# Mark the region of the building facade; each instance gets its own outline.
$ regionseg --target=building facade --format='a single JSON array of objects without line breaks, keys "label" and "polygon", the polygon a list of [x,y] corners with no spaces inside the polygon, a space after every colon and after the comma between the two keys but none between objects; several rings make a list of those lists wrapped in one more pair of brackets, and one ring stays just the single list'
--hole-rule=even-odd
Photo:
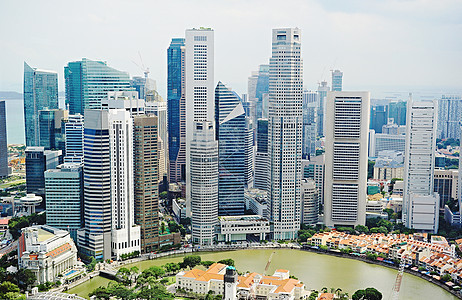
[{"label": "building facade", "polygon": [[0,100],[0,178],[4,178],[8,176],[9,175],[8,166],[8,157],[7,136],[7,130],[6,125],[7,127],[6,112],[6,103],[4,100]]},{"label": "building facade", "polygon": [[319,203],[317,193],[316,182],[311,179],[302,179],[301,188],[302,211],[302,215],[301,220],[302,224],[310,225],[318,223],[319,207]]},{"label": "building facade", "polygon": [[317,100],[318,96],[316,92],[306,91],[306,89],[303,93],[303,140],[302,155],[303,159],[308,159],[311,157],[316,155],[316,147],[317,127],[316,123],[317,115]]},{"label": "building facade", "polygon": [[459,123],[462,118],[462,97],[459,95],[443,95],[438,102],[438,123],[437,121],[438,130],[437,128],[438,138],[445,139],[449,138],[458,139],[461,133]]},{"label": "building facade", "polygon": [[297,28],[287,28],[283,29],[273,29],[272,36],[272,56],[270,60],[269,91],[268,146],[270,178],[270,187],[268,187],[270,220],[273,224],[272,232],[274,240],[289,239],[294,239],[300,227],[301,208],[300,189],[301,178],[302,140],[302,104],[303,84],[301,50],[301,31]]},{"label": "building facade", "polygon": [[191,213],[192,241],[197,244],[204,245],[213,245],[215,236],[215,227],[218,221],[218,190],[219,182],[218,159],[218,143],[215,139],[215,130],[212,122],[194,122],[194,130],[193,139],[190,144],[190,167],[191,173]]},{"label": "building facade", "polygon": [[45,108],[54,109],[58,109],[58,76],[57,72],[44,70],[30,67],[25,61],[24,63],[24,116],[25,128],[26,146],[39,146],[39,111]]},{"label": "building facade", "polygon": [[403,222],[406,227],[418,230],[423,230],[436,233],[438,229],[439,203],[439,197],[434,196],[434,172],[437,124],[437,101],[424,101],[418,102],[411,99],[408,101],[407,116],[406,151],[405,155],[404,172],[403,218]]},{"label": "building facade", "polygon": [[68,115],[68,122],[64,125],[65,139],[65,153],[64,162],[77,163],[83,163],[83,151],[84,129],[84,119],[83,115],[77,114],[75,115]]},{"label": "building facade", "polygon": [[332,120],[326,123],[325,166],[324,211],[324,221],[327,226],[333,226],[337,224],[353,226],[365,224],[366,207],[368,137],[370,104],[370,92],[330,92],[327,99],[326,120]]},{"label": "building facade", "polygon": [[269,170],[268,147],[268,119],[258,119],[257,123],[256,138],[256,144],[255,167],[255,172],[254,187],[265,191],[268,189],[269,181]]},{"label": "building facade", "polygon": [[317,136],[323,137],[325,134],[324,135],[325,118],[324,118],[326,107],[326,102],[327,92],[330,91],[330,86],[329,88],[327,81],[323,81],[319,83],[317,93],[318,91],[318,96],[317,117]]},{"label": "building facade", "polygon": [[28,194],[35,194],[43,196],[45,195],[45,181],[44,172],[47,170],[56,168],[59,164],[60,157],[61,155],[61,151],[44,150],[44,147],[27,147],[25,151],[26,175],[26,185]]},{"label": "building facade", "polygon": [[158,181],[159,171],[158,149],[157,151],[158,143],[157,138],[158,134],[157,127],[157,116],[134,116],[134,170],[135,174],[134,181],[134,192],[135,200],[134,204],[135,212],[135,223],[140,226],[141,244],[141,252],[148,253],[157,247],[156,239],[159,234],[159,196]]},{"label": "building facade", "polygon": [[81,61],[69,62],[64,69],[66,97],[66,105],[69,105],[69,114],[79,114],[84,115],[85,109],[101,109],[101,100],[107,98],[107,93],[111,91],[120,91],[131,90],[129,73],[120,71],[108,66],[106,62],[100,61],[94,61],[84,58]]},{"label": "building facade", "polygon": [[332,81],[332,91],[342,91],[343,77],[343,72],[342,72],[339,70],[333,70],[331,71]]}]

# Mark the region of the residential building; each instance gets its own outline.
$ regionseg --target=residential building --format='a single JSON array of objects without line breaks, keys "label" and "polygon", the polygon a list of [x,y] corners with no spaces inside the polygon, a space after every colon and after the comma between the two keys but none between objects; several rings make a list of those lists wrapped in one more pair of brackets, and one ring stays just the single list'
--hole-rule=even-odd
[{"label": "residential building", "polygon": [[111,190],[111,169],[109,131],[108,114],[108,110],[97,110],[90,109],[85,111],[84,140],[84,223],[85,227],[78,231],[78,243],[79,251],[85,255],[97,259],[111,259],[111,233],[112,225],[111,221],[112,215]]},{"label": "residential building", "polygon": [[249,240],[266,240],[266,236],[270,234],[270,224],[268,219],[264,218],[260,215],[243,215],[239,216],[220,216],[219,219],[217,238],[217,242],[241,242]]},{"label": "residential building", "polygon": [[135,212],[134,181],[133,132],[133,119],[128,111],[124,109],[110,109],[108,114],[110,149],[111,195],[112,235],[112,255],[119,259],[121,254],[126,254],[141,250],[140,237],[140,227],[135,225]]},{"label": "residential building", "polygon": [[270,184],[268,188],[269,210],[270,220],[273,224],[272,233],[274,240],[294,239],[300,227],[301,207],[300,191],[301,175],[302,143],[302,131],[303,118],[302,113],[302,104],[303,84],[301,50],[301,31],[297,28],[285,28],[281,29],[273,29],[272,36],[272,56],[270,60],[269,93],[268,151],[269,155]]},{"label": "residential building", "polygon": [[443,95],[438,101],[438,115],[437,130],[438,138],[443,139],[451,138],[458,139],[461,135],[459,123],[462,118],[462,97],[459,95]]},{"label": "residential building", "polygon": [[24,118],[25,126],[26,146],[39,146],[39,111],[46,107],[50,109],[58,109],[58,72],[39,69],[30,67],[25,61],[24,63]]},{"label": "residential building", "polygon": [[339,70],[331,70],[332,82],[332,91],[342,91],[343,74],[344,73]]},{"label": "residential building", "polygon": [[191,184],[190,188],[191,194],[191,216],[192,238],[193,243],[204,245],[210,245],[214,244],[215,230],[218,220],[218,188],[219,184],[218,155],[218,143],[215,139],[215,129],[212,122],[195,122],[194,127],[193,138],[190,144],[190,166]]},{"label": "residential building", "polygon": [[186,161],[186,135],[185,80],[185,38],[173,38],[167,51],[167,61],[168,65],[167,70],[167,97],[168,129],[169,161],[170,165],[169,170],[169,181],[174,183],[177,182],[185,181],[186,171],[185,167]]},{"label": "residential building", "polygon": [[134,146],[134,195],[135,223],[140,226],[141,244],[141,252],[148,253],[157,248],[156,238],[159,236],[159,191],[158,186],[159,178],[158,142],[157,138],[158,136],[157,125],[158,117],[142,115],[134,117],[134,137],[133,142]]},{"label": "residential building", "polygon": [[424,101],[418,102],[411,99],[408,101],[407,116],[407,124],[406,143],[404,184],[403,207],[403,222],[406,227],[418,230],[422,230],[436,233],[438,229],[439,203],[439,196],[434,193],[434,171],[436,140],[437,114],[437,101]]},{"label": "residential building", "polygon": [[6,128],[7,124],[6,115],[6,104],[4,100],[0,100],[0,178],[3,178],[8,177],[9,173],[8,168],[8,157],[7,136],[7,132]]},{"label": "residential building", "polygon": [[215,118],[215,101],[214,60],[214,31],[210,28],[201,28],[197,29],[188,29],[185,33],[185,98],[186,152],[186,198],[188,207],[187,212],[189,217],[191,212],[192,190],[192,181],[190,169],[192,165],[190,161],[190,144],[193,139],[193,132],[196,127],[194,122],[205,121],[214,122]]},{"label": "residential building", "polygon": [[219,162],[219,184],[218,188],[219,196],[219,215],[243,215],[245,206],[244,195],[244,189],[246,185],[246,158],[248,133],[246,123],[246,118],[240,97],[234,92],[219,81],[215,90],[215,119],[216,139],[218,140]]},{"label": "residential building", "polygon": [[65,152],[64,163],[83,163],[83,156],[84,124],[84,119],[83,115],[78,114],[74,115],[68,115],[68,122],[66,122],[64,126],[65,138]]},{"label": "residential building", "polygon": [[333,226],[337,224],[352,226],[365,225],[365,215],[367,180],[368,153],[368,139],[370,104],[370,92],[330,92],[328,96],[326,114],[326,120],[332,120],[326,123],[325,165],[324,212],[324,221],[327,226]]},{"label": "residential building", "polygon": [[44,175],[45,179],[46,211],[46,224],[59,229],[68,231],[74,241],[77,241],[77,231],[83,227],[83,168],[82,164],[76,163],[65,163],[54,169],[47,170]]},{"label": "residential building", "polygon": [[319,83],[317,93],[318,91],[318,96],[317,117],[317,136],[322,137],[325,135],[324,132],[325,121],[324,114],[325,116],[326,102],[327,92],[330,91],[330,87],[328,86],[326,81],[323,81]]},{"label": "residential building", "polygon": [[59,165],[60,157],[63,153],[59,150],[54,151],[50,150],[46,150],[42,147],[27,147],[25,151],[26,175],[26,185],[28,194],[36,194],[41,196],[45,196],[45,184],[44,171],[51,169],[55,169]]},{"label": "residential building", "polygon": [[107,98],[107,93],[111,91],[120,91],[133,90],[130,86],[130,78],[128,73],[120,71],[108,66],[106,62],[100,61],[94,61],[84,58],[81,61],[69,62],[64,69],[66,93],[66,103],[69,107],[69,113],[73,115],[78,113],[84,115],[85,109],[101,109],[101,100]]},{"label": "residential building", "polygon": [[[141,99],[146,100],[146,96],[149,90],[157,90],[157,88],[156,81],[152,79],[146,77],[134,76],[130,81],[130,85],[138,94],[139,99]],[[147,76],[150,70],[146,70],[148,71],[145,71],[145,75]]]},{"label": "residential building", "polygon": [[308,159],[311,157],[316,156],[316,139],[317,135],[316,131],[317,107],[317,99],[318,97],[317,92],[308,91],[304,90],[303,93],[303,104],[302,108],[303,112],[303,140],[302,155],[303,159]]},{"label": "residential building", "polygon": [[23,228],[21,236],[19,239],[18,250],[18,265],[20,269],[28,269],[35,275],[37,284],[43,284],[47,282],[53,282],[59,279],[65,273],[72,270],[78,266],[77,255],[77,249],[73,241],[70,236],[69,232],[46,225],[36,225],[29,227]]},{"label": "residential building", "polygon": [[255,170],[254,187],[266,191],[268,187],[269,183],[269,170],[268,147],[268,119],[258,119],[257,123],[256,140]]},{"label": "residential building", "polygon": [[310,225],[318,223],[319,207],[320,203],[319,203],[317,194],[316,183],[313,179],[302,179],[301,188],[302,213],[301,220],[302,224]]}]

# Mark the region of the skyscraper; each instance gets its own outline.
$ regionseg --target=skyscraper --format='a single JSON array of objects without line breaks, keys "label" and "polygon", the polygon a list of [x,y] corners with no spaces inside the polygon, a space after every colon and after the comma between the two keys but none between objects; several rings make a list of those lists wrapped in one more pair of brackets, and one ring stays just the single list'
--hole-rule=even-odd
[{"label": "skyscraper", "polygon": [[257,123],[256,144],[255,169],[255,174],[254,187],[265,191],[268,189],[269,181],[269,176],[268,143],[268,119],[258,119]]},{"label": "skyscraper", "polygon": [[244,196],[244,188],[246,184],[246,151],[247,131],[245,111],[242,105],[240,97],[234,92],[225,86],[222,82],[218,82],[215,92],[215,107],[216,111],[215,116],[216,139],[218,140],[219,158],[219,215],[240,215],[244,214],[245,205]]},{"label": "skyscraper", "polygon": [[59,150],[56,151],[46,150],[42,147],[27,147],[25,151],[26,175],[26,185],[28,194],[34,194],[44,196],[45,194],[45,183],[44,172],[47,170],[56,168],[58,166],[61,154],[63,153]]},{"label": "skyscraper", "polygon": [[406,227],[436,233],[438,229],[439,211],[439,195],[434,192],[434,170],[436,141],[437,113],[437,101],[424,101],[418,102],[411,99],[408,101],[407,114],[407,121],[406,146],[404,170],[403,220]]},{"label": "skyscraper", "polygon": [[45,108],[38,111],[39,115],[39,146],[44,147],[46,150],[57,149],[65,151],[65,144],[64,140],[65,138],[63,124],[67,123],[68,117],[68,111],[61,109],[51,109]]},{"label": "skyscraper", "polygon": [[317,105],[317,100],[318,96],[316,92],[304,91],[303,94],[303,104],[302,108],[303,112],[303,139],[302,154],[303,160],[313,156],[316,156],[316,134]]},{"label": "skyscraper", "polygon": [[185,95],[186,99],[185,103],[186,131],[186,192],[187,214],[189,215],[190,211],[192,180],[190,173],[190,168],[192,164],[190,162],[190,143],[193,137],[194,122],[203,121],[213,122],[215,118],[214,71],[214,32],[211,28],[187,29],[185,35],[185,57],[186,61],[185,68],[185,79],[186,91]]},{"label": "skyscraper", "polygon": [[84,129],[84,119],[83,115],[78,114],[74,115],[68,115],[68,121],[65,125],[65,153],[64,162],[70,162],[79,163],[83,162],[83,151]]},{"label": "skyscraper", "polygon": [[273,240],[285,239],[294,239],[300,227],[301,208],[300,189],[301,180],[302,138],[302,95],[303,91],[302,60],[300,56],[301,48],[301,31],[297,28],[287,28],[283,29],[273,29],[272,36],[272,56],[270,60],[269,85],[269,140],[268,144],[269,150],[270,185],[268,192],[270,220],[273,224],[272,229]]},{"label": "skyscraper", "polygon": [[342,86],[343,74],[344,73],[339,70],[333,70],[331,71],[332,79],[332,91],[342,91]]},{"label": "skyscraper", "polygon": [[405,101],[394,101],[389,103],[388,108],[388,118],[393,118],[395,124],[399,126],[404,125],[406,125],[406,112],[407,106]]},{"label": "skyscraper", "polygon": [[158,168],[159,176],[159,183],[163,180],[164,176],[168,176],[168,169],[169,165],[168,156],[168,143],[167,108],[167,103],[160,96],[155,100],[148,96],[145,105],[145,113],[157,116],[157,130],[158,146],[157,150],[159,161]]},{"label": "skyscraper", "polygon": [[69,107],[70,114],[84,114],[85,109],[101,109],[101,100],[107,98],[107,92],[112,91],[120,91],[131,90],[130,83],[130,79],[128,73],[117,70],[108,66],[106,62],[89,60],[84,57],[81,61],[69,62],[67,66],[64,68],[66,93],[66,103]]},{"label": "skyscraper", "polygon": [[83,180],[82,165],[78,163],[70,163],[68,164],[63,164],[54,169],[47,170],[44,175],[45,179],[46,209],[46,224],[50,226],[69,231],[72,238],[77,241],[77,231],[83,226]]},{"label": "skyscraper", "polygon": [[135,204],[134,195],[133,138],[133,119],[128,111],[124,109],[109,109],[108,119],[109,125],[110,155],[111,190],[112,238],[112,253],[118,260],[121,254],[126,254],[141,250],[140,235],[140,227],[135,225],[135,215],[134,208]]},{"label": "skyscraper", "polygon": [[56,72],[32,68],[26,63],[24,61],[24,115],[26,139],[26,146],[39,146],[39,111],[46,107],[50,109],[58,109],[58,75]]},{"label": "skyscraper", "polygon": [[111,200],[111,172],[110,149],[108,119],[108,111],[104,110],[94,110],[90,109],[85,111],[84,144],[84,219],[85,227],[78,231],[78,241],[79,251],[85,255],[95,257],[95,259],[109,259],[112,257],[111,252],[111,217],[112,213]]},{"label": "skyscraper", "polygon": [[190,165],[191,185],[190,189],[191,193],[191,213],[192,239],[194,243],[202,245],[210,245],[214,243],[215,227],[218,221],[218,183],[219,179],[218,162],[218,143],[215,139],[215,130],[212,122],[194,122],[193,138],[190,144]]},{"label": "skyscraper", "polygon": [[302,214],[301,221],[303,224],[310,225],[318,223],[319,205],[316,186],[315,180],[310,179],[302,179],[301,188]]},{"label": "skyscraper", "polygon": [[376,133],[382,133],[383,126],[387,124],[388,122],[388,113],[387,106],[381,105],[373,105],[375,106],[371,106],[370,119],[370,129],[374,129]]},{"label": "skyscraper", "polygon": [[255,154],[254,139],[254,131],[253,124],[251,118],[246,116],[245,121],[245,149],[245,174],[244,172],[245,178],[245,187],[253,187],[254,183],[254,167],[255,163],[254,158]]},{"label": "skyscraper", "polygon": [[8,149],[7,145],[6,114],[6,104],[4,100],[0,100],[0,178],[3,178],[8,176]]},{"label": "skyscraper", "polygon": [[443,95],[438,102],[438,123],[437,121],[438,128],[437,130],[439,138],[444,139],[450,138],[457,139],[460,137],[460,128],[459,123],[462,118],[462,99],[460,95]]},{"label": "skyscraper", "polygon": [[[146,96],[148,92],[149,91],[153,90],[157,90],[157,85],[155,80],[146,77],[134,76],[130,81],[130,85],[134,90],[138,92],[139,99],[143,99],[146,100]],[[147,77],[147,73],[145,73],[146,75]]]},{"label": "skyscraper", "polygon": [[169,159],[170,166],[169,171],[169,181],[174,182],[185,181],[186,145],[185,137],[186,132],[185,99],[185,38],[173,38],[167,52],[168,75],[167,82],[168,87],[167,92],[168,131]]},{"label": "skyscraper", "polygon": [[141,115],[134,117],[134,172],[135,218],[135,223],[139,225],[141,230],[141,249],[143,253],[148,253],[157,247],[157,238],[159,234],[159,201],[158,188],[159,176],[158,145],[157,116],[152,116]]},{"label": "skyscraper", "polygon": [[370,109],[370,92],[330,92],[327,97],[326,120],[332,120],[326,123],[325,167],[324,210],[324,223],[331,227],[337,224],[353,226],[365,224],[366,216],[366,194],[367,182],[368,148],[369,115]]},{"label": "skyscraper", "polygon": [[318,96],[317,117],[318,115],[317,122],[317,135],[321,137],[325,135],[324,128],[325,122],[324,117],[326,105],[325,103],[327,95],[327,93],[330,89],[330,87],[328,86],[326,81],[322,81],[318,86]]}]

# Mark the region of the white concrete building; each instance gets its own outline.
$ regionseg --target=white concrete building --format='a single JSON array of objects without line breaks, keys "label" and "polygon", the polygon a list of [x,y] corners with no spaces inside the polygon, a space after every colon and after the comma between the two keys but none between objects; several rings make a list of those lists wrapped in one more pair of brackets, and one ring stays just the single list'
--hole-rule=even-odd
[{"label": "white concrete building", "polygon": [[325,178],[324,201],[324,221],[326,225],[331,227],[337,224],[353,226],[365,224],[368,155],[368,138],[370,107],[370,92],[330,92],[327,97],[326,120],[331,120],[325,124],[326,139],[325,148]]},{"label": "white concrete building", "polygon": [[248,235],[258,236],[259,240],[265,240],[267,236],[270,232],[270,224],[268,220],[259,215],[245,215],[241,216],[220,216],[219,220],[218,241],[232,242],[241,241],[246,241]]},{"label": "white concrete building", "polygon": [[111,174],[111,204],[112,226],[112,253],[118,260],[121,254],[125,254],[141,250],[140,245],[140,227],[135,225],[134,204],[134,175],[133,138],[133,119],[128,111],[124,109],[110,109],[108,115],[110,148]]},{"label": "white concrete building", "polygon": [[439,196],[434,194],[434,171],[436,140],[437,118],[437,101],[425,101],[417,102],[410,99],[407,105],[407,125],[404,180],[403,211],[403,223],[409,228],[437,233],[438,227],[438,216]]},{"label": "white concrete building", "polygon": [[266,218],[269,218],[268,213],[268,205],[267,194],[266,190],[262,190],[254,188],[250,188],[245,190],[244,196],[245,200],[245,205],[246,209],[251,210],[254,214],[262,216]]},{"label": "white concrete building", "polygon": [[191,192],[192,185],[190,155],[191,142],[193,138],[194,122],[201,121],[209,121],[211,122],[215,120],[215,92],[214,69],[214,31],[210,28],[201,28],[197,29],[188,29],[185,33],[185,46],[186,50],[185,57],[186,61],[185,66],[185,79],[186,91],[185,95],[186,127],[186,189],[187,211],[188,217],[191,213],[191,201],[192,197]]},{"label": "white concrete building", "polygon": [[315,181],[311,179],[302,179],[301,188],[302,213],[301,222],[308,225],[312,224],[316,224],[318,222],[319,208],[319,201],[318,201],[316,185]]},{"label": "white concrete building", "polygon": [[37,225],[22,229],[22,234],[19,240],[18,249],[18,265],[20,269],[28,269],[33,272],[37,279],[37,283],[40,284],[47,282],[52,282],[58,279],[59,274],[65,275],[79,265],[77,258],[77,249],[69,233],[69,232],[45,225]]},{"label": "white concrete building", "polygon": [[272,56],[270,60],[269,88],[268,151],[270,176],[268,192],[270,220],[273,224],[272,232],[274,240],[295,239],[300,226],[301,210],[300,185],[302,176],[301,171],[302,149],[302,126],[303,122],[302,109],[303,81],[301,51],[301,30],[297,28],[284,28],[280,29],[273,29],[272,36]]},{"label": "white concrete building", "polygon": [[210,245],[214,243],[215,231],[215,227],[218,222],[218,179],[219,175],[218,168],[218,143],[215,139],[215,129],[212,122],[195,122],[194,127],[193,138],[190,144],[190,152],[189,167],[190,171],[191,213],[192,239],[194,243],[202,245]]}]

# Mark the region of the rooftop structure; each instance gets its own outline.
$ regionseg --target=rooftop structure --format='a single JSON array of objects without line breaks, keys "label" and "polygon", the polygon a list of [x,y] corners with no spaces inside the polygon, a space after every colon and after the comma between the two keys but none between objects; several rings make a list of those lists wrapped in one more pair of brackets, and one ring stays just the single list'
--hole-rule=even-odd
[{"label": "rooftop structure", "polygon": [[223,216],[219,217],[218,241],[233,242],[239,241],[243,241],[247,240],[251,236],[258,237],[259,240],[266,240],[266,235],[270,233],[270,224],[268,220],[259,215],[242,215],[240,216]]}]

